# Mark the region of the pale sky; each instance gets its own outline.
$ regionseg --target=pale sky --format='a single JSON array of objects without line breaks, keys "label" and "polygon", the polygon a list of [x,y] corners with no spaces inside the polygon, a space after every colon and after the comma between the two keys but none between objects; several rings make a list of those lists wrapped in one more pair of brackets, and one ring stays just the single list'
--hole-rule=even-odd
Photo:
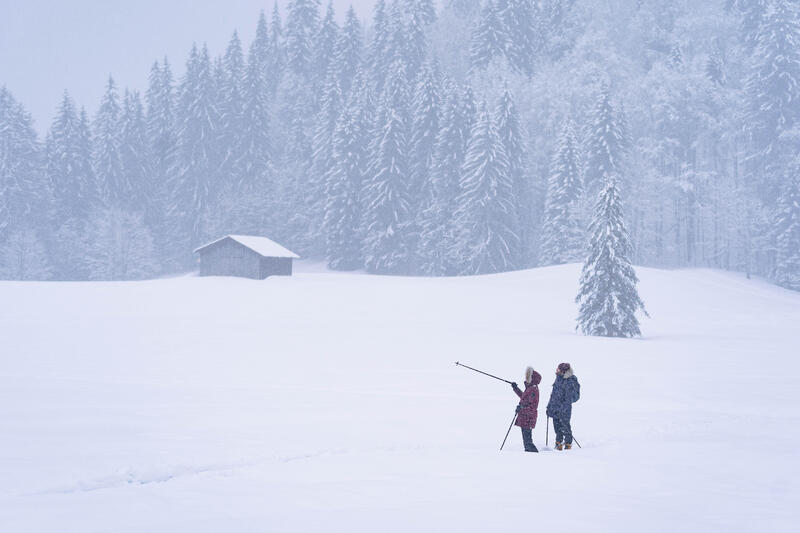
[{"label": "pale sky", "polygon": [[[235,28],[246,47],[253,38],[260,9],[271,15],[273,0],[0,0],[0,86],[5,85],[34,117],[37,129],[42,135],[49,126],[64,90],[68,90],[79,106],[83,104],[92,115],[98,104],[108,75],[112,74],[119,86],[145,91],[151,63],[167,54],[176,75],[183,73],[185,61],[193,41],[207,42],[213,56],[223,51]],[[352,3],[363,22],[371,17],[374,0],[333,0],[339,19]],[[285,0],[279,0],[280,11],[285,23]]]}]

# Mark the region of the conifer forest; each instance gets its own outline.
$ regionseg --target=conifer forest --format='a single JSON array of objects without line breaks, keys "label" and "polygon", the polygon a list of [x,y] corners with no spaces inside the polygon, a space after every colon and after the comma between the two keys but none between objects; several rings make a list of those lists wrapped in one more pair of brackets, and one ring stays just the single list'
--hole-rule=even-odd
[{"label": "conifer forest", "polygon": [[[228,234],[264,235],[333,269],[397,275],[452,276],[492,273],[587,260],[609,261],[602,247],[622,247],[626,264],[662,267],[711,267],[762,277],[800,291],[800,3],[796,0],[450,0],[377,0],[369,20],[312,0],[295,0],[254,14],[255,39],[242,43],[234,28],[225,50],[210,50],[202,42],[186,43],[186,57],[159,57],[142,77],[141,90],[121,87],[109,76],[101,102],[77,102],[66,88],[49,125],[34,124],[22,94],[14,94],[0,76],[0,279],[110,280],[143,279],[195,270],[194,248]],[[630,323],[621,334],[638,332]]]}]

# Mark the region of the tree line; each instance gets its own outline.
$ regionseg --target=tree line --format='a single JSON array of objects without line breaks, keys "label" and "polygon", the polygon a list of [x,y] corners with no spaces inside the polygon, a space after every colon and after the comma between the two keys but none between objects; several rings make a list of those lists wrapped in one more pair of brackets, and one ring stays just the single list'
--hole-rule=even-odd
[{"label": "tree line", "polygon": [[255,39],[245,47],[235,32],[223,54],[214,57],[205,46],[193,46],[179,77],[166,57],[153,65],[144,93],[118,88],[112,77],[92,117],[65,92],[45,139],[39,139],[29,114],[7,88],[0,89],[0,274],[9,279],[137,279],[193,269],[193,248],[229,232],[267,235],[307,257],[323,259],[334,269],[410,275],[458,275],[488,273],[582,260],[589,254],[591,211],[611,179],[624,199],[632,261],[653,266],[711,266],[764,275],[787,287],[800,288],[800,31],[797,0],[721,0],[698,5],[687,0],[616,0],[600,3],[578,0],[451,0],[438,13],[432,0],[378,0],[368,27],[350,10],[339,20],[330,4],[322,11],[317,0],[291,0],[283,17],[277,8],[257,19]]}]

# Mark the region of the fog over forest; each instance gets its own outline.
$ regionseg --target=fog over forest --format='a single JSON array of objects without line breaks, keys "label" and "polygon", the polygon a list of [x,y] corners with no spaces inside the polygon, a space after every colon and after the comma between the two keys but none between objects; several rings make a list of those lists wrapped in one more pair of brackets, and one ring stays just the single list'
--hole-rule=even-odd
[{"label": "fog over forest", "polygon": [[325,261],[330,268],[385,274],[447,276],[492,273],[587,260],[597,250],[598,216],[613,216],[634,265],[720,268],[762,277],[800,291],[800,3],[796,0],[537,0],[378,1],[373,9],[339,10],[312,0],[295,0],[254,13],[246,41],[233,30],[225,50],[208,49],[201,38],[181,57],[158,55],[133,91],[108,78],[100,102],[77,101],[66,88],[49,125],[33,123],[25,94],[13,91],[0,70],[0,279],[116,280],[149,278],[195,270],[194,248],[227,234],[264,235],[306,258]]}]

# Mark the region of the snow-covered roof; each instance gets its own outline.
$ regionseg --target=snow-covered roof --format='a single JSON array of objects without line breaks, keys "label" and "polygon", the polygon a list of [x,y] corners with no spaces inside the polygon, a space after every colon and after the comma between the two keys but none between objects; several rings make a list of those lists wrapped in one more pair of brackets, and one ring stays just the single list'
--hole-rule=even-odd
[{"label": "snow-covered roof", "polygon": [[224,240],[229,238],[248,248],[264,257],[273,257],[299,259],[300,257],[286,248],[266,237],[239,235],[228,235],[195,249],[195,253]]}]

